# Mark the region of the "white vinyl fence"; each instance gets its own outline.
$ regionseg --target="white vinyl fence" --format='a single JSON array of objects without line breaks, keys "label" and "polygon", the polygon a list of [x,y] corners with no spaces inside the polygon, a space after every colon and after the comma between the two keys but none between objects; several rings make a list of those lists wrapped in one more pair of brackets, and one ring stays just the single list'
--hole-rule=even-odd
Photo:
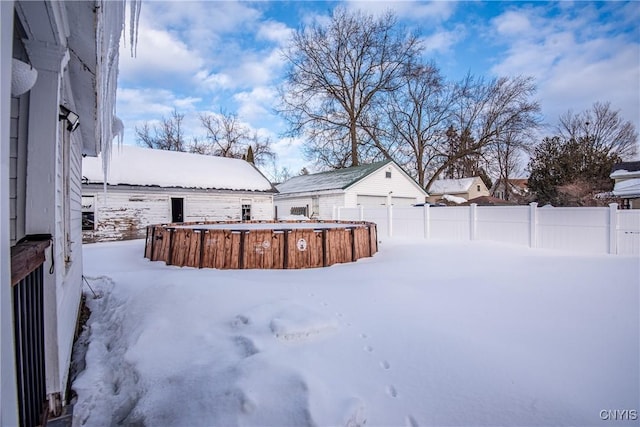
[{"label": "white vinyl fence", "polygon": [[585,253],[603,253],[627,255],[640,255],[640,210],[617,210],[617,203],[603,208],[566,208],[548,207],[538,208],[536,202],[526,206],[483,207],[475,205],[459,207],[420,207],[334,208],[334,219],[347,220],[363,220],[375,222],[378,227],[378,237],[423,237],[427,239],[439,239],[463,241],[476,240],[501,242],[531,247]]}]

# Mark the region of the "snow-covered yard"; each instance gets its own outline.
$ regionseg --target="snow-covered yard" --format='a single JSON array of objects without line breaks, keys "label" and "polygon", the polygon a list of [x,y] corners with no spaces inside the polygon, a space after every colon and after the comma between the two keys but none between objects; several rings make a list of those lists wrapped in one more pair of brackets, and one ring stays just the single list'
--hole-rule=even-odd
[{"label": "snow-covered yard", "polygon": [[298,270],[202,270],[166,266],[142,258],[144,241],[85,245],[85,274],[100,297],[95,300],[87,287],[87,299],[92,312],[85,338],[90,339],[85,369],[72,385],[79,395],[74,412],[76,425],[217,426],[317,426],[536,425],[611,425],[604,410],[628,410],[627,419],[640,409],[639,305],[640,267],[638,258],[615,256],[579,256],[486,243],[456,243],[395,240],[384,242],[375,257],[324,269]]}]

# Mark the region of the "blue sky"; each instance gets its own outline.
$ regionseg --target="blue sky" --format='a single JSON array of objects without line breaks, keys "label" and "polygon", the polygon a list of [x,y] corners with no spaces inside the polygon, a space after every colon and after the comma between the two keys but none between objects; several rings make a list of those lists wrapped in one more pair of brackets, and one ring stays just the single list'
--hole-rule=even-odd
[{"label": "blue sky", "polygon": [[265,1],[257,2],[235,1],[143,1],[136,58],[130,58],[128,45],[121,50],[117,112],[125,124],[125,144],[135,144],[135,127],[168,116],[174,108],[185,115],[185,127],[190,135],[202,135],[198,118],[201,113],[218,113],[221,109],[238,115],[241,120],[263,135],[272,137],[279,164],[297,173],[303,166],[313,169],[312,162],[303,159],[300,148],[303,140],[280,138],[285,125],[272,111],[277,99],[276,86],[281,80],[285,65],[279,53],[292,31],[315,19],[325,19],[337,5],[377,14],[392,8],[402,24],[420,33],[425,47],[425,58],[434,60],[444,76],[451,80],[461,79],[467,72],[487,77],[526,75],[536,78],[539,99],[546,124],[554,125],[559,114],[569,110],[582,111],[597,101],[608,101],[640,130],[640,2],[455,2],[373,1],[365,2]]}]

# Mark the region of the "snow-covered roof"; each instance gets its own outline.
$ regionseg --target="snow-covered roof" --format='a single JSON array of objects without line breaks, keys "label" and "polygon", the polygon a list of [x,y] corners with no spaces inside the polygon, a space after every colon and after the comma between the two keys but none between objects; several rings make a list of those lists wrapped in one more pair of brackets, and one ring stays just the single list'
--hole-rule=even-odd
[{"label": "snow-covered roof", "polygon": [[617,164],[613,166],[612,172],[610,176],[612,179],[629,178],[640,177],[640,161],[635,161],[631,162],[622,162]]},{"label": "snow-covered roof", "polygon": [[460,204],[466,203],[467,201],[465,198],[451,195],[449,194],[444,194],[442,197],[442,199],[453,203]]},{"label": "snow-covered roof", "polygon": [[[114,149],[111,156],[107,180],[108,185],[127,185],[192,188],[226,190],[276,192],[270,182],[251,164],[244,160],[172,151],[150,149],[125,145]],[[83,182],[88,183],[103,183],[102,161],[101,156],[95,157],[84,157],[82,166]]]},{"label": "snow-covered roof", "polygon": [[640,177],[617,182],[614,187],[613,192],[614,195],[620,197],[634,197],[640,197]]},{"label": "snow-covered roof", "polygon": [[390,159],[385,161],[324,172],[312,174],[296,176],[276,186],[277,190],[281,194],[299,193],[303,192],[345,189],[392,161]]},{"label": "snow-covered roof", "polygon": [[463,193],[467,192],[474,183],[475,177],[470,178],[454,179],[443,179],[434,181],[429,189],[429,194],[452,194]]}]

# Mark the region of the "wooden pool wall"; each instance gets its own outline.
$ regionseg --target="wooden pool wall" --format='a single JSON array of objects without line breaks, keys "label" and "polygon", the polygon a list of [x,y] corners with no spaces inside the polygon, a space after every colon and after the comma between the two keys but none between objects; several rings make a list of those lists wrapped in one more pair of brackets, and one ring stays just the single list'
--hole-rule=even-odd
[{"label": "wooden pool wall", "polygon": [[[324,267],[339,263],[353,262],[360,258],[373,256],[378,251],[376,223],[356,222],[325,221],[316,223],[317,228],[298,228],[287,222],[261,223],[272,227],[261,229],[234,229],[234,223],[216,222],[155,225],[147,227],[145,250],[145,257],[153,261],[164,261],[167,265],[186,266],[200,268],[239,269],[295,269]],[[210,229],[197,227],[209,224],[226,224],[230,227],[224,229]],[[345,224],[338,228],[323,228],[323,224]]]}]

